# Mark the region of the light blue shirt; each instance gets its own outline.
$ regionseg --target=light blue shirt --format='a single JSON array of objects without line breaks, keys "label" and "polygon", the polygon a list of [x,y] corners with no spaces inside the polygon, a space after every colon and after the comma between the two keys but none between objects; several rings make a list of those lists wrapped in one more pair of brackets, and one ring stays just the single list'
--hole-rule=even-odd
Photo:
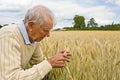
[{"label": "light blue shirt", "polygon": [[21,32],[24,40],[25,42],[25,44],[30,44],[34,45],[36,43],[34,42],[31,43],[29,39],[28,34],[27,32],[23,21],[20,21],[18,24]]}]

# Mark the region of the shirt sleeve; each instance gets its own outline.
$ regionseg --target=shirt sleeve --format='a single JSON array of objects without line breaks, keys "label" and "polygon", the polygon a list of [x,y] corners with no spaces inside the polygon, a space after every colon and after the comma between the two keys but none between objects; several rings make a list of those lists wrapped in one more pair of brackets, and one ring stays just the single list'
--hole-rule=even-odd
[{"label": "shirt sleeve", "polygon": [[41,80],[52,68],[52,67],[48,61],[46,60],[45,60],[38,64],[33,66],[32,68],[24,70],[23,68],[22,70],[21,63],[21,54],[19,49],[20,47],[19,43],[13,38],[15,37],[12,37],[12,35],[8,34],[9,35],[11,36],[1,37],[3,38],[0,37],[0,76],[2,80]]}]

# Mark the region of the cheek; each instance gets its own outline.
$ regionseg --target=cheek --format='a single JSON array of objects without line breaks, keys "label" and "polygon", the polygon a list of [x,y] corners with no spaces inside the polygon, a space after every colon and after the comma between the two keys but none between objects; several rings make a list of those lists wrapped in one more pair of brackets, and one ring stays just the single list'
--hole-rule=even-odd
[{"label": "cheek", "polygon": [[40,34],[36,31],[37,32],[32,33],[32,37],[35,39],[36,39],[40,37]]}]

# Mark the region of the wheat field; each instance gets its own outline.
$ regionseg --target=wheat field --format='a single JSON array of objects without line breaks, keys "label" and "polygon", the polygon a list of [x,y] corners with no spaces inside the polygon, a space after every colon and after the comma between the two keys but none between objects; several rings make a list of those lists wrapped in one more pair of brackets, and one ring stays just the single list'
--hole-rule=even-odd
[{"label": "wheat field", "polygon": [[69,48],[69,49],[72,54],[71,60],[68,64],[67,62],[66,65],[64,68],[58,69],[53,69],[50,73],[49,78],[50,76],[50,80],[120,80],[120,41],[120,32],[118,31],[52,31],[51,33],[51,37],[45,39],[40,43],[44,53],[46,57],[52,56],[61,50],[64,50],[66,47]]}]

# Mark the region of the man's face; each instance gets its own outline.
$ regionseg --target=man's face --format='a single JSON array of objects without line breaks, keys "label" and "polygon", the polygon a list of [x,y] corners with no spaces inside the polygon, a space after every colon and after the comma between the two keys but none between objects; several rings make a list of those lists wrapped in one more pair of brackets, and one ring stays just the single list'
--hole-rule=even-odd
[{"label": "man's face", "polygon": [[53,27],[53,21],[50,20],[46,21],[43,25],[39,25],[34,23],[31,27],[29,26],[28,32],[29,38],[31,42],[35,41],[38,42],[42,40],[43,38],[51,36],[50,35],[50,31]]}]

